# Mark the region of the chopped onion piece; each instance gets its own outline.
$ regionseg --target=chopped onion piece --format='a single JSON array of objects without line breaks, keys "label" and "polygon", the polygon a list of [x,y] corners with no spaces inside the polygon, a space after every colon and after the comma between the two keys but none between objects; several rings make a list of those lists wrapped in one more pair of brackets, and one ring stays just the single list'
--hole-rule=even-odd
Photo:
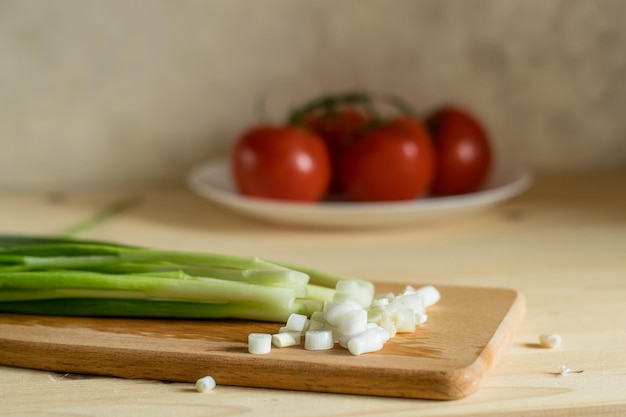
[{"label": "chopped onion piece", "polygon": [[390,337],[395,337],[395,336],[397,332],[397,328],[395,324],[391,318],[387,317],[380,322],[380,327],[384,328],[390,335]]},{"label": "chopped onion piece", "polygon": [[400,295],[403,295],[412,294],[416,292],[416,290],[413,286],[409,285],[407,285],[404,290]]},{"label": "chopped onion piece", "polygon": [[435,287],[431,285],[427,285],[416,290],[415,292],[421,296],[423,300],[424,307],[427,308],[435,304],[440,300],[441,296],[439,291]]},{"label": "chopped onion piece", "polygon": [[324,306],[324,316],[327,323],[333,326],[337,326],[339,323],[339,318],[344,314],[351,311],[363,308],[359,304],[349,299],[342,302],[326,302]]},{"label": "chopped onion piece", "polygon": [[390,301],[388,298],[381,298],[373,300],[371,307],[375,307],[373,308],[379,307],[383,307],[389,305]]},{"label": "chopped onion piece", "polygon": [[272,344],[279,348],[292,346],[300,344],[301,340],[301,333],[294,331],[288,331],[284,332],[280,332],[272,335]]},{"label": "chopped onion piece", "polygon": [[415,315],[415,321],[416,325],[424,324],[427,320],[428,319],[428,315],[424,313],[418,313],[416,314]]},{"label": "chopped onion piece", "polygon": [[559,369],[558,375],[559,374],[563,376],[564,376],[570,373],[581,373],[585,372],[582,370],[574,370],[565,365],[561,365]]},{"label": "chopped onion piece", "polygon": [[266,354],[271,351],[272,341],[272,335],[264,333],[252,333],[248,335],[248,351],[253,354]]},{"label": "chopped onion piece", "polygon": [[212,390],[216,387],[216,383],[214,379],[210,376],[206,376],[197,380],[195,385],[198,392],[204,393]]},{"label": "chopped onion piece", "polygon": [[294,336],[302,335],[304,333],[300,331],[291,330],[286,327],[281,327],[278,333],[289,333],[293,335]]},{"label": "chopped onion piece", "polygon": [[299,332],[305,331],[308,325],[309,321],[308,316],[300,314],[292,313],[288,318],[287,322],[285,327],[289,330],[296,331],[301,331]]},{"label": "chopped onion piece", "polygon": [[388,293],[375,295],[374,298],[373,302],[375,302],[383,300],[387,300],[388,303],[393,301],[394,300],[396,296],[391,292]]},{"label": "chopped onion piece", "polygon": [[414,311],[410,309],[399,309],[393,313],[392,317],[391,317],[395,324],[398,333],[414,332],[416,327],[416,323]]},{"label": "chopped onion piece", "polygon": [[353,310],[341,315],[338,319],[338,329],[341,334],[349,336],[354,335],[361,333],[366,330],[367,324],[367,312],[364,310]]},{"label": "chopped onion piece", "polygon": [[310,320],[307,330],[321,330],[326,328],[326,323],[315,320]]},{"label": "chopped onion piece", "polygon": [[408,308],[412,309],[416,313],[420,313],[425,312],[425,309],[423,297],[418,293],[413,293],[409,294],[402,295],[396,298],[393,303],[395,305],[400,305],[404,307],[404,308]]},{"label": "chopped onion piece", "polygon": [[374,296],[373,292],[370,286],[362,282],[350,280],[341,280],[336,285],[336,291],[332,301],[338,302],[342,302],[346,299],[349,298],[357,302],[360,306],[365,308],[370,306]]},{"label": "chopped onion piece", "polygon": [[323,311],[316,311],[314,312],[313,312],[310,318],[310,321],[316,321],[322,323],[326,323],[325,315]]},{"label": "chopped onion piece", "polygon": [[310,330],[305,333],[305,343],[304,348],[307,350],[324,350],[331,349],[334,345],[334,341],[333,334],[331,330]]},{"label": "chopped onion piece", "polygon": [[352,355],[357,355],[373,352],[382,349],[383,345],[390,337],[389,333],[381,327],[377,327],[368,330],[350,339],[348,343],[348,349]]},{"label": "chopped onion piece", "polygon": [[552,348],[556,348],[560,346],[562,339],[560,335],[556,334],[544,334],[539,336],[539,342],[542,347]]},{"label": "chopped onion piece", "polygon": [[351,339],[355,337],[355,335],[345,335],[341,334],[336,338],[336,342],[342,347],[346,349],[348,349],[348,344]]}]

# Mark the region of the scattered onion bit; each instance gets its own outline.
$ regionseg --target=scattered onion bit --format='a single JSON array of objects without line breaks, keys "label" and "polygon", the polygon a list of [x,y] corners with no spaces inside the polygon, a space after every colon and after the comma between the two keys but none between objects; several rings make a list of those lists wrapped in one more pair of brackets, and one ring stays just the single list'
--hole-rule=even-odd
[{"label": "scattered onion bit", "polygon": [[553,349],[558,347],[560,346],[562,341],[562,337],[560,335],[556,334],[544,334],[539,336],[539,342],[540,346]]},{"label": "scattered onion bit", "polygon": [[216,383],[213,377],[209,376],[205,376],[197,380],[195,385],[198,392],[204,393],[212,390],[216,387]]},{"label": "scattered onion bit", "polygon": [[584,371],[582,370],[574,370],[570,368],[565,365],[561,365],[558,372],[561,376],[564,376],[570,373],[581,373]]}]

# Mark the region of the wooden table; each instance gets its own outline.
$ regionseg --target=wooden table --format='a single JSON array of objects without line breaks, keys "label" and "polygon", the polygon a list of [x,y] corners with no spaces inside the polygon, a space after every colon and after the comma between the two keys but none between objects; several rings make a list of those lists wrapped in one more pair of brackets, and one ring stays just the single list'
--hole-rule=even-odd
[{"label": "wooden table", "polygon": [[[226,211],[179,187],[157,189],[11,194],[0,195],[0,233],[57,234],[88,218],[114,202],[131,196],[136,203],[118,214],[80,233],[79,237],[105,239],[172,249],[214,251],[278,259],[378,281],[413,281],[443,284],[514,288],[526,295],[527,317],[491,375],[477,393],[457,401],[431,401],[257,389],[218,386],[212,393],[198,394],[192,384],[108,378],[0,367],[0,415],[31,415],[132,416],[139,415],[224,416],[253,415],[344,416],[348,415],[413,416],[456,416],[479,415],[518,416],[626,416],[626,172],[541,176],[526,194],[488,210],[435,223],[385,230],[308,230],[260,223]],[[538,348],[537,337],[544,333],[559,333],[564,341],[559,349]],[[557,373],[561,364],[583,372],[562,376]]]}]

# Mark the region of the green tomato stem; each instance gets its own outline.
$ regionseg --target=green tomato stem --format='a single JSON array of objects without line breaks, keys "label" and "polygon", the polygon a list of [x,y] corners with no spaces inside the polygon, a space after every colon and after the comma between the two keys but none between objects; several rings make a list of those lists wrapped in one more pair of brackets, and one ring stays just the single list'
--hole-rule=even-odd
[{"label": "green tomato stem", "polygon": [[332,94],[328,94],[317,97],[313,99],[292,111],[288,117],[287,124],[293,126],[302,127],[306,120],[307,116],[318,111],[322,111],[332,113],[339,107],[349,105],[363,106],[372,118],[377,118],[374,110],[372,106],[372,100],[369,94],[360,92],[349,92],[351,93]]}]

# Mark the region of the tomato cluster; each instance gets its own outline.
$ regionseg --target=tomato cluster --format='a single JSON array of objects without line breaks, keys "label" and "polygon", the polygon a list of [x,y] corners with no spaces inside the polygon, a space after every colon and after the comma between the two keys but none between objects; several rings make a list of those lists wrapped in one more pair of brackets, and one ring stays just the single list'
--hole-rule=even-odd
[{"label": "tomato cluster", "polygon": [[377,202],[413,200],[427,195],[448,196],[474,192],[482,185],[491,170],[492,152],[489,137],[478,119],[468,111],[457,107],[445,106],[437,110],[423,121],[414,116],[406,104],[394,98],[390,102],[399,111],[392,117],[382,117],[376,109],[372,97],[364,94],[351,93],[318,98],[293,111],[286,124],[257,126],[248,130],[237,140],[231,155],[231,168],[238,191],[247,196],[303,202],[316,202],[332,196],[338,196],[359,202]]}]

